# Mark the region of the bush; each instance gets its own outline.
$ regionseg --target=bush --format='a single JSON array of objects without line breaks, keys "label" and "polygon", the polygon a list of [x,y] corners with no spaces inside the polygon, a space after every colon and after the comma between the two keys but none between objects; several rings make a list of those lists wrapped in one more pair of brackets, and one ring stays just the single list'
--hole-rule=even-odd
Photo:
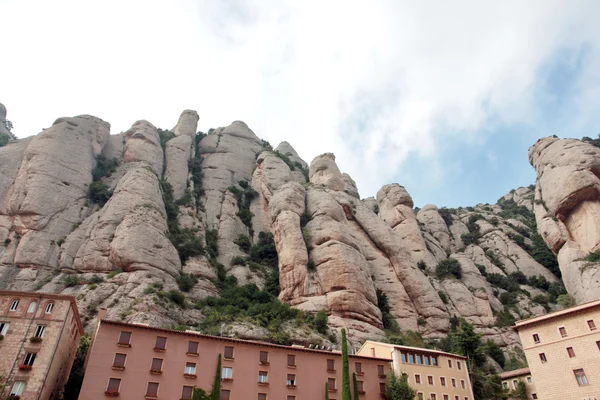
[{"label": "bush", "polygon": [[592,252],[587,255],[584,259],[585,261],[594,262],[600,262],[600,251],[596,251],[598,252]]},{"label": "bush", "polygon": [[478,230],[476,230],[476,231],[464,234],[461,235],[461,239],[463,243],[467,246],[471,244],[477,244],[478,241],[481,236]]},{"label": "bush", "polygon": [[266,232],[260,232],[258,236],[258,242],[251,246],[249,254],[252,261],[264,265],[270,266],[274,268],[278,268],[278,256],[272,233]]},{"label": "bush", "polygon": [[320,311],[315,314],[315,315],[313,323],[313,326],[316,331],[322,334],[326,334],[327,332],[328,324],[328,320],[327,316],[324,312]]},{"label": "bush", "polygon": [[509,279],[510,279],[519,284],[527,284],[528,280],[524,273],[521,272],[521,271],[517,271],[510,274],[509,275]]},{"label": "bush", "polygon": [[115,158],[109,160],[103,155],[101,154],[96,157],[96,167],[92,171],[92,175],[93,181],[99,181],[103,177],[107,176],[115,172],[118,165],[118,160]]},{"label": "bush", "polygon": [[382,314],[382,322],[385,329],[393,331],[399,331],[398,326],[396,321],[391,313],[391,309],[387,295],[380,289],[376,289],[377,303],[378,307]]},{"label": "bush", "polygon": [[448,209],[444,207],[439,209],[438,208],[438,212],[443,219],[447,226],[450,227],[453,223],[452,213],[454,213],[449,209]]},{"label": "bush", "polygon": [[109,190],[107,185],[100,181],[93,181],[90,185],[88,191],[88,197],[91,202],[97,204],[101,206],[105,204],[111,196],[113,194]]},{"label": "bush", "polygon": [[561,277],[561,273],[556,256],[554,254],[548,247],[541,236],[535,232],[532,236],[533,245],[529,253],[536,261],[551,271],[555,275],[560,278]]},{"label": "bush", "polygon": [[172,301],[180,306],[184,306],[185,304],[185,296],[179,291],[172,289],[167,293],[167,297]]},{"label": "bush", "polygon": [[163,154],[166,147],[166,143],[170,140],[174,138],[175,136],[174,132],[168,130],[164,130],[159,128],[157,129],[159,136],[160,144],[163,150]]},{"label": "bush", "polygon": [[449,277],[453,277],[457,279],[462,279],[462,268],[460,264],[456,259],[452,258],[448,258],[439,262],[436,268],[436,276],[440,279],[444,279]]},{"label": "bush", "polygon": [[101,277],[95,274],[89,279],[88,280],[88,284],[96,284],[104,282],[104,279]]},{"label": "bush", "polygon": [[570,295],[566,294],[560,294],[557,299],[557,303],[564,308],[567,308],[575,306],[576,304],[574,300]]},{"label": "bush", "polygon": [[212,230],[207,230],[205,235],[206,245],[206,249],[208,254],[211,258],[215,258],[219,255],[219,251],[218,240],[219,239],[218,230],[214,229]]},{"label": "bush", "polygon": [[518,283],[500,274],[493,273],[489,273],[485,277],[488,282],[496,286],[509,292],[515,292],[519,290],[519,286]]},{"label": "bush", "polygon": [[545,306],[548,306],[549,300],[549,298],[548,297],[541,294],[539,294],[532,298],[532,302]]},{"label": "bush", "polygon": [[438,291],[438,295],[444,304],[448,304],[448,298],[445,292],[441,291]]},{"label": "bush", "polygon": [[0,147],[2,147],[8,144],[10,137],[8,135],[4,134],[0,134]]},{"label": "bush", "polygon": [[478,269],[480,273],[483,277],[487,277],[488,274],[486,270],[485,266],[484,266],[480,264],[475,264]]},{"label": "bush", "polygon": [[182,264],[191,257],[204,254],[204,247],[201,239],[196,236],[198,230],[187,228],[178,228],[173,232],[169,232],[168,237],[178,252]]},{"label": "bush", "polygon": [[550,286],[550,284],[545,277],[541,275],[536,275],[538,276],[532,276],[528,278],[528,284],[531,286],[544,290],[548,290]]},{"label": "bush", "polygon": [[71,287],[79,285],[80,283],[79,277],[76,275],[67,275],[63,278],[63,282],[66,286],[67,287]]},{"label": "bush", "polygon": [[176,279],[178,286],[182,291],[187,292],[195,286],[198,282],[198,281],[197,277],[193,274],[191,274],[181,273]]},{"label": "bush", "polygon": [[422,271],[426,271],[427,267],[426,263],[424,261],[420,261],[417,263],[417,267]]},{"label": "bush", "polygon": [[111,271],[107,274],[107,278],[110,279],[111,279],[117,275],[123,272],[123,270],[119,268],[118,269]]},{"label": "bush", "polygon": [[234,266],[237,265],[245,265],[246,263],[246,257],[236,256],[231,259],[230,265]]},{"label": "bush", "polygon": [[503,264],[502,263],[497,256],[492,250],[487,250],[485,253],[486,256],[493,264],[502,269],[503,268]]},{"label": "bush", "polygon": [[234,241],[234,243],[240,247],[240,249],[247,253],[250,249],[252,244],[249,237],[246,235],[240,234]]},{"label": "bush", "polygon": [[417,320],[417,325],[420,326],[425,326],[427,323],[425,319],[421,317],[420,316]]},{"label": "bush", "polygon": [[485,352],[503,368],[504,368],[506,361],[504,354],[500,346],[496,342],[489,340],[485,343],[484,348]]},{"label": "bush", "polygon": [[505,292],[501,294],[500,299],[501,303],[506,307],[512,307],[516,305],[517,301],[517,294],[514,292]]},{"label": "bush", "polygon": [[495,325],[499,327],[508,327],[513,325],[516,321],[515,317],[508,311],[504,310],[504,311],[499,312],[496,317],[496,323]]}]

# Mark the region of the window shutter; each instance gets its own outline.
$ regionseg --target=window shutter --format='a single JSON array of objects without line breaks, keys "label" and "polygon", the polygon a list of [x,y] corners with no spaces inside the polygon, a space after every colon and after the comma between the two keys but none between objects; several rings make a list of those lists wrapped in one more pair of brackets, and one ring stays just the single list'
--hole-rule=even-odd
[{"label": "window shutter", "polygon": [[198,342],[190,341],[188,345],[188,353],[198,354]]},{"label": "window shutter", "polygon": [[165,349],[166,345],[167,338],[165,337],[157,337],[156,342],[155,348],[160,349]]},{"label": "window shutter", "polygon": [[192,398],[193,391],[193,387],[189,386],[183,386],[182,395],[182,400],[191,400]]},{"label": "window shutter", "polygon": [[335,389],[336,389],[335,383],[335,379],[333,378],[328,378],[328,387],[330,390]]},{"label": "window shutter", "polygon": [[261,363],[265,363],[268,362],[268,352],[262,351],[260,351],[259,359]]},{"label": "window shutter", "polygon": [[230,390],[222,390],[220,394],[220,400],[230,400]]},{"label": "window shutter", "polygon": [[157,396],[159,384],[158,383],[150,382],[149,382],[147,386],[147,391],[146,395],[149,396]]},{"label": "window shutter", "polygon": [[122,331],[120,334],[119,341],[120,344],[130,344],[131,332],[126,332]]},{"label": "window shutter", "polygon": [[161,371],[162,369],[162,365],[163,359],[153,358],[151,368],[154,371]]},{"label": "window shutter", "polygon": [[358,390],[362,392],[363,390],[364,392],[364,382],[362,381],[357,381],[358,386]]},{"label": "window shutter", "polygon": [[380,393],[385,393],[386,389],[385,387],[385,383],[380,382],[379,385],[379,389]]},{"label": "window shutter", "polygon": [[258,396],[258,400],[265,400],[267,399],[267,395],[263,393],[259,393]]},{"label": "window shutter", "polygon": [[384,371],[384,366],[382,365],[378,365],[378,374],[379,376],[383,376],[385,374]]},{"label": "window shutter", "polygon": [[109,383],[107,390],[113,392],[115,392],[119,391],[120,384],[121,380],[116,378],[110,378]]},{"label": "window shutter", "polygon": [[335,369],[334,366],[334,360],[330,359],[328,359],[327,362],[327,369],[331,371],[333,371]]},{"label": "window shutter", "polygon": [[118,367],[124,367],[126,358],[126,354],[124,354],[116,353],[114,361],[113,366]]},{"label": "window shutter", "polygon": [[355,365],[355,371],[358,373],[362,373],[362,364],[358,362],[356,362]]},{"label": "window shutter", "polygon": [[233,354],[234,348],[232,347],[226,346],[224,350],[224,358],[228,358],[232,359],[233,358]]},{"label": "window shutter", "polygon": [[294,366],[296,365],[295,360],[295,355],[288,355],[287,358],[287,365],[290,366]]}]

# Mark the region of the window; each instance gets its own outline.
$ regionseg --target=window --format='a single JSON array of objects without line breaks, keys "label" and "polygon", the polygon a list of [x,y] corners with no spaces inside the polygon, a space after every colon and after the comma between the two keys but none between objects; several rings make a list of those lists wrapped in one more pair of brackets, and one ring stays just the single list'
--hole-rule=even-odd
[{"label": "window", "polygon": [[182,394],[181,396],[181,400],[190,400],[192,399],[193,391],[193,387],[191,386],[183,386]]},{"label": "window", "polygon": [[409,354],[409,363],[414,364],[414,356],[413,354]]},{"label": "window", "polygon": [[433,366],[437,366],[438,364],[437,356],[432,356],[431,358],[431,362]]},{"label": "window", "polygon": [[26,353],[23,363],[23,365],[28,366],[33,366],[36,356],[36,354],[34,353]]},{"label": "window", "polygon": [[296,397],[291,395],[288,395],[287,398],[287,400],[296,400]]},{"label": "window", "polygon": [[462,380],[461,378],[461,387],[462,389],[466,389],[466,387],[465,380]]},{"label": "window", "polygon": [[547,361],[547,359],[545,353],[540,353],[539,356],[542,363],[546,363]]},{"label": "window", "polygon": [[51,314],[53,309],[54,304],[55,303],[51,302],[47,304],[45,311],[46,314]]},{"label": "window", "polygon": [[446,360],[448,361],[448,366],[451,370],[453,368],[452,361],[451,359]]},{"label": "window", "polygon": [[360,393],[364,393],[364,382],[362,381],[357,381],[358,391]]},{"label": "window", "polygon": [[146,397],[156,397],[158,396],[158,392],[159,384],[160,383],[150,382],[147,384]]},{"label": "window", "polygon": [[230,400],[230,390],[221,390],[220,396],[220,400]]},{"label": "window", "polygon": [[516,390],[518,386],[518,379],[517,381],[516,379],[512,381],[513,385],[513,388]]},{"label": "window", "polygon": [[259,371],[258,378],[258,382],[261,383],[267,383],[268,381],[268,373],[265,371]]},{"label": "window", "polygon": [[356,362],[355,365],[355,371],[357,374],[358,375],[362,375],[362,363],[358,362]]},{"label": "window", "polygon": [[186,364],[184,373],[190,375],[195,375],[196,373],[196,363],[192,363],[188,362]]},{"label": "window", "polygon": [[108,385],[107,390],[106,392],[113,393],[118,393],[119,391],[121,380],[122,379],[114,378],[110,378],[109,381]]},{"label": "window", "polygon": [[588,320],[587,323],[590,330],[596,330],[596,326],[594,320]]},{"label": "window", "polygon": [[600,341],[597,341],[596,343],[599,350],[600,350]]},{"label": "window", "polygon": [[334,360],[332,359],[328,359],[327,362],[327,370],[330,371],[335,371],[335,367]]},{"label": "window", "polygon": [[35,330],[34,333],[34,337],[39,338],[43,338],[45,330],[45,326],[43,325],[38,325]]},{"label": "window", "polygon": [[289,386],[296,386],[296,375],[292,374],[287,374],[287,381],[286,385]]},{"label": "window", "polygon": [[440,377],[440,380],[441,386],[446,386],[446,378],[444,377]]},{"label": "window", "polygon": [[583,369],[577,369],[573,371],[578,382],[579,386],[584,386],[589,384],[588,380],[585,374]]},{"label": "window", "polygon": [[563,337],[569,336],[567,334],[566,328],[564,327],[559,327],[559,332],[562,338]]},{"label": "window", "polygon": [[426,365],[430,365],[430,360],[429,356],[424,356],[424,364]]},{"label": "window", "polygon": [[165,350],[167,338],[158,336],[156,339],[154,350]]},{"label": "window", "polygon": [[264,393],[259,393],[258,396],[258,400],[267,400],[267,395]]},{"label": "window", "polygon": [[125,368],[126,354],[116,353],[114,359],[113,364],[113,368]]},{"label": "window", "polygon": [[328,389],[331,391],[335,391],[336,389],[336,382],[335,378],[328,378]]},{"label": "window", "polygon": [[538,334],[533,334],[532,336],[535,344],[539,344],[540,343],[540,339]]},{"label": "window", "polygon": [[502,382],[502,385],[504,390],[508,390],[509,389],[508,382]]},{"label": "window", "polygon": [[37,306],[37,302],[36,301],[32,301],[29,305],[27,312],[28,313],[32,313],[36,310]]},{"label": "window", "polygon": [[422,357],[421,355],[416,355],[416,363],[419,364],[423,364]]},{"label": "window", "polygon": [[449,396],[446,394],[443,395],[443,400],[449,400]]},{"label": "window", "polygon": [[381,393],[385,393],[386,391],[385,383],[381,382],[379,384],[379,392]]},{"label": "window", "polygon": [[290,367],[294,367],[296,366],[296,362],[295,355],[289,354],[287,356],[287,366]]},{"label": "window", "polygon": [[14,395],[19,396],[23,393],[26,383],[25,381],[16,381],[13,385],[11,390],[10,395]]},{"label": "window", "polygon": [[415,383],[417,384],[421,384],[421,376],[419,374],[415,374]]},{"label": "window", "polygon": [[224,358],[227,359],[233,359],[234,357],[234,348],[229,346],[225,346],[224,351]]},{"label": "window", "polygon": [[268,352],[264,351],[260,351],[259,358],[259,362],[262,364],[268,364]]},{"label": "window", "polygon": [[158,372],[162,371],[162,368],[163,360],[159,358],[153,358],[152,361],[151,367],[151,371]]},{"label": "window", "polygon": [[16,311],[19,303],[19,300],[14,300],[11,304],[9,311]]},{"label": "window", "polygon": [[525,379],[527,379],[527,383],[531,384],[532,382],[532,378],[533,377],[529,376]]},{"label": "window", "polygon": [[120,334],[118,342],[119,345],[123,345],[130,346],[131,332],[122,331]]},{"label": "window", "polygon": [[460,400],[460,398],[457,394],[455,397],[455,400]]},{"label": "window", "polygon": [[418,392],[417,395],[417,399],[420,400],[424,400],[424,394],[422,392]]},{"label": "window", "polygon": [[452,387],[455,387],[455,389],[457,385],[456,384],[456,380],[457,379],[453,378],[451,379]]},{"label": "window", "polygon": [[573,358],[575,357],[575,353],[573,348],[572,347],[568,347],[567,350],[567,352],[569,356],[569,358]]},{"label": "window", "polygon": [[427,377],[428,379],[428,384],[430,385],[434,385],[434,381],[433,376],[429,376]]},{"label": "window", "polygon": [[384,368],[384,365],[378,365],[378,376],[380,377],[384,377],[386,376]]},{"label": "window", "polygon": [[437,400],[436,394],[434,393],[430,393],[430,399],[433,400]]},{"label": "window", "polygon": [[401,353],[401,359],[403,363],[406,363],[407,362],[407,358],[405,353]]},{"label": "window", "polygon": [[191,354],[196,355],[198,354],[198,344],[200,343],[193,341],[189,341],[188,345],[188,349],[187,354]]},{"label": "window", "polygon": [[7,333],[10,324],[7,322],[0,322],[0,335],[5,336]]},{"label": "window", "polygon": [[536,393],[532,393],[532,399],[537,400],[538,398],[537,394]]},{"label": "window", "polygon": [[457,361],[457,366],[458,370],[461,370],[462,368],[461,362],[459,361]]},{"label": "window", "polygon": [[222,379],[232,379],[232,368],[230,367],[223,367],[222,370]]}]

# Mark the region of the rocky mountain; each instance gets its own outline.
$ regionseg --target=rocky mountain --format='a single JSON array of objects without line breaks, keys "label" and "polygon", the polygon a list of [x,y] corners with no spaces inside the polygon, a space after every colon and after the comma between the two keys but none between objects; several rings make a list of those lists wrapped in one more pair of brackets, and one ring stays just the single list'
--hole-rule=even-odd
[{"label": "rocky mountain", "polygon": [[[579,302],[598,295],[598,265],[579,260],[596,250],[599,243],[596,225],[599,185],[596,165],[600,162],[600,148],[575,140],[541,139],[530,151],[530,159],[538,173],[538,186],[514,190],[495,203],[450,210],[430,205],[417,209],[406,189],[397,183],[383,186],[374,197],[361,199],[353,178],[339,170],[332,153],[321,154],[308,165],[286,141],[273,148],[241,121],[205,133],[197,132],[198,113],[186,109],[172,130],[160,130],[147,121],[136,121],[128,131],[110,136],[110,124],[90,115],[56,119],[53,125],[34,137],[10,141],[0,149],[0,288],[74,294],[89,329],[99,308],[107,306],[109,318],[170,327],[202,329],[211,333],[251,338],[331,344],[337,328],[346,327],[353,343],[413,331],[427,339],[443,338],[456,318],[468,319],[484,337],[497,343],[507,352],[519,346],[518,337],[509,327],[515,319],[541,314],[558,307],[557,301],[566,298],[560,278],[561,271],[568,290]],[[273,295],[292,307],[292,312],[262,301]],[[325,314],[330,331],[316,320]],[[544,242],[558,255],[559,264]]]}]

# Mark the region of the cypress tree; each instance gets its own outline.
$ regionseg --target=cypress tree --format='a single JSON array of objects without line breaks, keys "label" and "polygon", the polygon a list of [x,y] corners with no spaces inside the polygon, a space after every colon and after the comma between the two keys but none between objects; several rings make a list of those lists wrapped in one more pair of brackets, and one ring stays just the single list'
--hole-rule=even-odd
[{"label": "cypress tree", "polygon": [[355,400],[359,400],[359,392],[358,383],[355,371],[353,374],[353,385],[354,395],[353,399]]},{"label": "cypress tree", "polygon": [[210,395],[210,400],[220,400],[221,375],[221,355],[219,352],[218,359],[217,367],[216,369],[215,376],[212,388]]},{"label": "cypress tree", "polygon": [[329,394],[328,382],[326,382],[325,385],[325,400],[329,400],[329,396],[328,392]]},{"label": "cypress tree", "polygon": [[342,337],[342,400],[352,400],[350,384],[349,372],[348,349],[347,344],[346,333],[345,329],[341,329]]}]

